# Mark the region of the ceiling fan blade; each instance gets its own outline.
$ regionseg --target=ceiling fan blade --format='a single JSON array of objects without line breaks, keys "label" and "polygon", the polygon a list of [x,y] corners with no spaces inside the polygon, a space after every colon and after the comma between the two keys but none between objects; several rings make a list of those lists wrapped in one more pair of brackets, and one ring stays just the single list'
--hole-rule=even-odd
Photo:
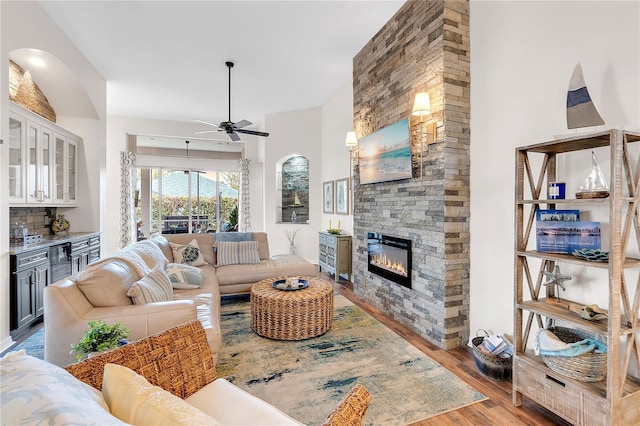
[{"label": "ceiling fan blade", "polygon": [[242,120],[234,124],[234,125],[237,129],[242,128],[248,126],[249,126],[254,123],[249,122],[251,121],[246,120]]},{"label": "ceiling fan blade", "polygon": [[197,119],[194,119],[194,121],[204,124],[212,126],[218,128],[219,126],[220,125],[216,124],[201,120]]},{"label": "ceiling fan blade", "polygon": [[237,129],[236,131],[240,133],[242,133],[260,136],[267,137],[269,136],[269,133],[265,132],[258,131],[246,129]]},{"label": "ceiling fan blade", "polygon": [[240,141],[241,139],[237,133],[235,132],[231,132],[233,133],[228,133],[229,136],[232,141]]},{"label": "ceiling fan blade", "polygon": [[201,134],[216,133],[220,131],[221,130],[210,130],[206,131],[197,131],[193,133],[195,134]]}]

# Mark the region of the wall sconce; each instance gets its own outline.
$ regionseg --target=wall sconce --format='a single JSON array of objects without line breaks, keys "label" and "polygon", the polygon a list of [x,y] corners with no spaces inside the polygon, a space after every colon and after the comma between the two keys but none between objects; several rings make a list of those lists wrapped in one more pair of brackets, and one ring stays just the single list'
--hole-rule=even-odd
[{"label": "wall sconce", "polygon": [[420,117],[421,140],[420,163],[421,180],[423,177],[424,164],[423,159],[424,148],[425,144],[429,144],[435,142],[435,133],[436,123],[429,123],[425,125],[424,120],[424,115],[431,114],[430,99],[428,92],[420,92],[415,95],[412,112],[412,115]]},{"label": "wall sconce", "polygon": [[354,152],[353,151],[357,145],[358,142],[356,134],[354,131],[348,131],[346,136],[345,145],[348,147],[350,152]]},{"label": "wall sconce", "polygon": [[420,116],[421,123],[423,120],[423,115],[430,114],[431,110],[430,109],[430,98],[428,93],[424,92],[418,92],[415,96],[412,113],[412,115],[416,116]]}]

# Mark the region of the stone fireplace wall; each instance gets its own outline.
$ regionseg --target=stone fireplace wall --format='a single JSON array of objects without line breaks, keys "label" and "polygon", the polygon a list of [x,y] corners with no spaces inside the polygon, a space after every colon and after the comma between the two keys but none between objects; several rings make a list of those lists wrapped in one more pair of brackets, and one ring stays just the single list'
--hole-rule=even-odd
[{"label": "stone fireplace wall", "polygon": [[[354,291],[361,298],[385,311],[388,315],[411,328],[441,348],[447,349],[468,344],[469,334],[469,180],[470,53],[468,1],[408,1],[356,56],[353,63],[354,125],[358,138],[410,116],[415,93],[427,91],[431,99],[431,112],[421,124],[419,117],[411,117],[413,169],[413,179],[360,185],[357,162],[354,168]],[[367,271],[367,231],[413,240],[412,289],[408,289]],[[425,125],[436,122],[435,144],[425,144]]]}]

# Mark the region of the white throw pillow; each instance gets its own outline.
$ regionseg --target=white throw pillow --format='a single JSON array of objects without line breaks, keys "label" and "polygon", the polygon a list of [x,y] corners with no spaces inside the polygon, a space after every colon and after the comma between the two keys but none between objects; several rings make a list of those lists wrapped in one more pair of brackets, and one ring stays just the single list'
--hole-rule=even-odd
[{"label": "white throw pillow", "polygon": [[182,245],[171,242],[169,242],[173,252],[173,258],[175,263],[180,263],[189,265],[194,266],[202,266],[207,264],[199,247],[197,240],[193,239],[188,245]]},{"label": "white throw pillow", "polygon": [[156,302],[171,301],[173,298],[173,289],[168,275],[161,266],[156,266],[152,271],[140,280],[131,285],[126,295],[131,297],[134,304],[144,304]]},{"label": "white throw pillow", "polygon": [[57,366],[26,354],[24,350],[9,353],[0,360],[0,409],[2,415],[2,424],[16,425],[21,424],[85,424],[118,425],[125,424],[112,415],[101,393],[96,389],[82,382],[65,370]]},{"label": "white throw pillow", "polygon": [[260,263],[260,258],[258,250],[259,241],[251,241],[229,242],[221,241],[216,243],[217,251],[217,266],[221,266],[237,264],[256,264]]},{"label": "white throw pillow", "polygon": [[174,289],[194,289],[202,287],[204,272],[197,267],[184,264],[174,263],[168,263],[165,269],[165,271],[169,277],[172,285]]},{"label": "white throw pillow", "polygon": [[121,420],[128,423],[136,425],[219,425],[220,423],[199,409],[194,407],[180,398],[161,388],[150,384],[146,379],[127,367],[114,364],[106,364],[104,368],[102,391],[104,398],[113,414]]}]

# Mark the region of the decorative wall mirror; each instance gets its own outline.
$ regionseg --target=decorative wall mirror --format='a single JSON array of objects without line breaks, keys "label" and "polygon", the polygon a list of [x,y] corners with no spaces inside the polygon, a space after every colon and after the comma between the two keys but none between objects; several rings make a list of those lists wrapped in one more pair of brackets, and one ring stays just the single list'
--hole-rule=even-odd
[{"label": "decorative wall mirror", "polygon": [[282,158],[276,165],[276,174],[277,202],[276,221],[279,223],[297,223],[304,224],[308,223],[309,217],[309,160],[303,156],[294,155]]}]

